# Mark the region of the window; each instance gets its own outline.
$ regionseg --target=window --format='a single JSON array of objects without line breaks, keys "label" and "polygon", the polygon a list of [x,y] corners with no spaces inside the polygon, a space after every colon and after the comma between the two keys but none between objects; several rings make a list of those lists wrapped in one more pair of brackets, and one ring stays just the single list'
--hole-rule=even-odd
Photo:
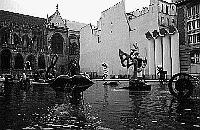
[{"label": "window", "polygon": [[193,43],[196,43],[197,37],[197,35],[195,33],[193,36]]},{"label": "window", "polygon": [[172,19],[172,23],[175,23],[175,19]]},{"label": "window", "polygon": [[191,30],[191,22],[188,22],[188,31]]},{"label": "window", "polygon": [[188,38],[188,43],[192,43],[192,35],[189,35]]},{"label": "window", "polygon": [[199,63],[200,60],[199,53],[196,53],[195,55],[194,53],[195,63]]},{"label": "window", "polygon": [[98,37],[98,43],[100,43],[101,42],[100,37],[99,35]]},{"label": "window", "polygon": [[198,18],[197,23],[197,28],[200,28],[200,20]]},{"label": "window", "polygon": [[174,11],[174,6],[172,6],[172,11]]},{"label": "window", "polygon": [[166,14],[168,14],[168,6],[166,4]]},{"label": "window", "polygon": [[199,58],[200,57],[196,58],[196,63],[199,63]]},{"label": "window", "polygon": [[167,25],[169,26],[170,25],[169,18],[167,18]]},{"label": "window", "polygon": [[189,8],[188,11],[188,17],[191,17],[191,8]]},{"label": "window", "polygon": [[75,55],[79,53],[79,50],[78,41],[76,37],[72,37],[70,38],[69,49],[69,54],[71,55]]},{"label": "window", "polygon": [[193,6],[192,9],[192,15],[195,15],[196,11],[195,10],[195,6]]},{"label": "window", "polygon": [[194,64],[195,64],[195,58],[193,53],[191,54],[190,55],[191,59],[191,63]]},{"label": "window", "polygon": [[195,21],[192,21],[192,29],[195,29]]},{"label": "window", "polygon": [[200,33],[198,33],[197,36],[197,41],[199,44],[200,40]]},{"label": "window", "polygon": [[193,53],[195,54],[191,54],[191,63],[194,64],[200,63],[200,54],[198,53]]},{"label": "window", "polygon": [[164,17],[161,17],[161,25],[165,24],[164,23]]},{"label": "window", "polygon": [[196,14],[199,14],[199,5],[196,5]]}]

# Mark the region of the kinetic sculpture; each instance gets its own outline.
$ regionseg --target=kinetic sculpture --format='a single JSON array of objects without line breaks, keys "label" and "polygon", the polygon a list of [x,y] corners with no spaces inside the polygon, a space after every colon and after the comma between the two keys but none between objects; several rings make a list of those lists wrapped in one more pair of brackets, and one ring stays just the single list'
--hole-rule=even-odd
[{"label": "kinetic sculpture", "polygon": [[[190,75],[185,73],[178,73],[174,75],[169,81],[168,85],[170,93],[176,98],[180,101],[188,98],[192,95],[194,87],[195,87],[194,85],[195,80],[193,79],[195,78]],[[192,81],[193,81],[194,81],[193,83]]]},{"label": "kinetic sculpture", "polygon": [[55,67],[55,63],[56,64],[58,59],[58,55],[56,53],[52,58],[50,66],[48,67],[46,73],[45,72],[45,77],[46,79],[50,78],[50,74],[49,76],[50,72],[51,72],[54,77],[55,75],[55,69],[54,71]]},{"label": "kinetic sculpture", "polygon": [[147,62],[146,57],[143,61],[143,59],[138,57],[139,53],[138,54],[137,49],[135,46],[136,49],[132,49],[132,52],[130,54],[124,53],[120,48],[119,51],[119,55],[121,62],[121,63],[123,67],[127,67],[127,69],[131,66],[133,65],[134,66],[134,70],[133,70],[134,72],[132,76],[130,77],[129,82],[129,89],[135,90],[138,91],[143,91],[147,90],[147,91],[151,90],[151,86],[146,84],[140,80],[138,79],[137,74],[140,70],[141,72],[141,68],[144,68],[146,66]]}]

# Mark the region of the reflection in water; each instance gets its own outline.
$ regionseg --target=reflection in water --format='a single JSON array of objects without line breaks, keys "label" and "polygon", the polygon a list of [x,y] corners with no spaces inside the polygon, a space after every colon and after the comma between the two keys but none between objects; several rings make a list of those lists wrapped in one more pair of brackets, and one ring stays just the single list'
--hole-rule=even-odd
[{"label": "reflection in water", "polygon": [[[199,114],[200,114],[200,100],[191,100],[194,102],[179,104],[175,101],[174,102],[172,97],[165,86],[160,87],[159,85],[153,85],[151,92],[134,92],[127,90],[119,89],[119,87],[123,87],[121,85],[128,85],[128,83],[121,83],[120,86],[115,88],[106,86],[99,82],[87,91],[84,94],[84,101],[92,106],[92,111],[97,114],[100,119],[101,117],[101,124],[102,126],[118,130],[141,129],[175,129],[173,130],[180,129],[198,129],[200,124]],[[179,110],[184,108],[184,113]],[[189,108],[185,106],[191,106]]]},{"label": "reflection in water", "polygon": [[200,102],[197,100],[188,99],[180,102],[181,101],[177,102],[173,98],[169,108],[169,116],[175,116],[175,120],[179,122],[180,122],[181,126],[182,124],[185,129],[195,129],[200,128],[200,118],[199,120],[200,114],[199,112]]},{"label": "reflection in water", "polygon": [[49,86],[41,85],[34,85],[30,91],[26,92],[22,90],[18,89],[18,86],[13,86],[12,91],[9,96],[3,97],[0,98],[0,124],[2,129],[17,129],[15,130],[22,129],[43,129],[47,128],[58,129],[95,129],[99,123],[99,119],[90,114],[91,106],[85,105],[81,97],[84,95],[75,93],[71,95],[61,92],[55,93]]},{"label": "reflection in water", "polygon": [[[47,128],[58,129],[103,129],[108,128],[116,130],[145,129],[149,130],[150,129],[197,129],[200,127],[200,103],[199,98],[182,102],[178,102],[172,98],[168,91],[162,88],[155,84],[150,92],[133,92],[128,90],[118,89],[129,84],[126,82],[120,83],[120,86],[111,87],[108,85],[104,85],[102,82],[98,82],[83,93],[80,94],[76,100],[70,100],[69,94],[66,94],[61,92],[56,94],[54,90],[46,85],[34,85],[30,91],[25,92],[14,85],[9,96],[2,98],[0,96],[0,128],[7,129],[16,129],[16,130],[24,128],[41,129]],[[77,95],[73,95],[71,96],[77,97]]]},{"label": "reflection in water", "polygon": [[128,127],[132,127],[134,129],[142,129],[145,127],[142,124],[141,120],[140,122],[140,116],[141,110],[142,108],[140,107],[142,103],[142,99],[149,93],[147,92],[139,92],[129,91],[129,96],[131,100],[132,104],[131,105],[130,113],[132,113],[132,116],[127,118],[126,116],[125,120],[126,118],[125,122],[122,123],[124,124]]},{"label": "reflection in water", "polygon": [[104,105],[102,106],[106,107],[108,104],[108,87],[110,86],[106,85],[102,85],[104,86]]}]

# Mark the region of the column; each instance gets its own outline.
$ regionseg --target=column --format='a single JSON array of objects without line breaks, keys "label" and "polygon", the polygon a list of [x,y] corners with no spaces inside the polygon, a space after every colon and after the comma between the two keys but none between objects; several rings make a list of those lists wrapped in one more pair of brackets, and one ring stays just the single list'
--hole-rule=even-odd
[{"label": "column", "polygon": [[167,71],[167,75],[171,76],[172,75],[172,71],[171,66],[172,68],[171,63],[171,48],[170,41],[170,37],[167,33],[163,38],[163,70],[166,71]]},{"label": "column", "polygon": [[159,36],[158,35],[155,39],[155,60],[156,74],[158,73],[157,68],[157,66],[163,66],[163,54],[162,56],[163,52],[162,54],[162,48],[161,37]]},{"label": "column", "polygon": [[177,31],[171,35],[171,51],[172,65],[172,75],[173,75],[180,72],[180,66],[179,51],[179,35]]},{"label": "column", "polygon": [[150,77],[155,76],[156,72],[155,74],[156,71],[154,70],[156,70],[155,65],[155,41],[150,32],[148,32],[145,34],[147,39],[148,45],[148,56],[147,63],[149,71],[149,75]]},{"label": "column", "polygon": [[155,50],[155,46],[154,39],[152,38],[148,40],[148,62],[147,63],[149,67],[149,75],[155,75],[155,68],[156,70],[155,65],[155,52],[154,54]]}]

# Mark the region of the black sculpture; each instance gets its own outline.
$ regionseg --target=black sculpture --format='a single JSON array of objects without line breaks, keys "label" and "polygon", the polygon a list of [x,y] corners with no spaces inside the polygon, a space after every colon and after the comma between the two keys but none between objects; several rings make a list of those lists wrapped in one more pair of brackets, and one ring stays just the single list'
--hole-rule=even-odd
[{"label": "black sculpture", "polygon": [[[119,58],[120,56],[121,63],[123,67],[127,67],[127,70],[130,66],[134,65],[134,73],[129,79],[129,89],[136,91],[147,91],[151,90],[151,86],[146,84],[146,83],[137,77],[137,72],[141,71],[141,67],[144,68],[146,66],[147,62],[146,57],[144,60],[138,56],[140,54],[137,52],[137,48],[133,49],[132,49],[130,54],[124,53],[120,48],[119,51]],[[125,63],[126,61],[126,65]]]},{"label": "black sculpture", "polygon": [[87,76],[79,74],[80,75],[75,75],[71,77],[70,77],[67,75],[61,75],[56,78],[50,85],[50,87],[51,87],[57,92],[64,92],[69,93],[73,92],[80,93],[84,91],[94,84]]},{"label": "black sculpture", "polygon": [[46,79],[51,78],[53,77],[51,76],[55,77],[55,64],[56,64],[58,59],[58,55],[56,53],[52,58],[50,66],[48,67],[46,73],[45,72],[45,77]]},{"label": "black sculpture", "polygon": [[[168,84],[169,90],[172,95],[179,100],[179,101],[184,100],[188,98],[192,95],[194,87],[195,87],[192,82],[192,79],[194,79],[191,75],[184,73],[178,73],[176,74],[170,79]],[[174,86],[173,84],[174,81]]]}]

